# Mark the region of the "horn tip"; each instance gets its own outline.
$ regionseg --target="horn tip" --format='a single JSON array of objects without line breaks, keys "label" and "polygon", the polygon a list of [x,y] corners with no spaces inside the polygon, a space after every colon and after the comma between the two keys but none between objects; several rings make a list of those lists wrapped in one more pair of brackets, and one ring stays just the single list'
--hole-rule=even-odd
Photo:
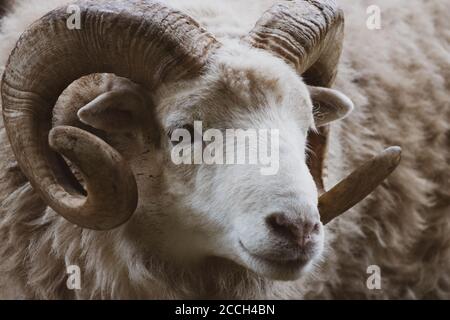
[{"label": "horn tip", "polygon": [[402,148],[399,146],[392,146],[388,148],[387,148],[384,153],[389,156],[389,157],[392,161],[394,164],[398,164],[400,162],[402,154]]},{"label": "horn tip", "polygon": [[64,128],[62,127],[55,127],[50,130],[48,137],[49,144],[52,149],[57,149],[57,147],[59,143],[60,138],[62,137],[64,132]]},{"label": "horn tip", "polygon": [[59,126],[51,129],[49,133],[48,138],[49,145],[54,151],[58,151],[59,152],[65,149],[66,149],[68,142],[68,138],[67,138],[73,131],[73,127],[67,126]]}]

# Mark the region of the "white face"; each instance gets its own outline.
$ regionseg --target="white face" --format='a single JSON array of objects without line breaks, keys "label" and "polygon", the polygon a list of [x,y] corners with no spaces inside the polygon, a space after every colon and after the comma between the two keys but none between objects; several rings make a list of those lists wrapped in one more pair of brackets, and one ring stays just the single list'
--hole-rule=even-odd
[{"label": "white face", "polygon": [[[322,125],[345,116],[352,107],[351,101],[338,91],[320,88],[307,88],[300,77],[282,61],[262,51],[230,45],[222,48],[202,78],[162,88],[149,97],[128,80],[102,76],[98,79],[89,77],[84,80],[104,83],[101,87],[125,90],[131,93],[120,100],[109,93],[105,93],[100,103],[87,105],[77,112],[78,117],[84,124],[107,133],[106,140],[129,160],[135,174],[139,192],[139,205],[133,220],[133,233],[150,253],[162,256],[163,260],[187,266],[210,257],[218,257],[230,260],[260,275],[274,279],[289,280],[298,278],[320,255],[323,249],[324,233],[317,208],[318,196],[315,184],[306,164],[308,131],[316,124]],[[240,130],[251,135],[239,140],[226,136],[229,129]],[[65,118],[66,112],[59,116],[57,106],[55,115],[56,123],[74,125],[71,117]],[[69,95],[60,100],[61,107],[75,105],[76,95]],[[222,156],[208,160],[206,149]],[[142,101],[152,101],[153,107],[146,106]],[[311,97],[315,102],[314,116]],[[99,92],[91,92],[94,98]],[[244,157],[239,163],[239,154]],[[79,85],[86,88],[82,80]]]},{"label": "white face", "polygon": [[[223,54],[203,79],[182,90],[170,88],[166,92],[177,91],[175,96],[167,95],[159,102],[157,111],[166,134],[161,145],[165,152],[164,187],[169,195],[170,233],[165,249],[184,261],[188,258],[212,256],[227,258],[263,276],[274,279],[289,280],[296,279],[322,253],[324,234],[317,207],[318,197],[315,184],[306,164],[306,139],[308,131],[314,126],[312,106],[306,86],[294,72],[280,61],[265,54],[253,51],[250,57],[240,58],[241,52],[233,52],[228,55]],[[273,153],[270,173],[264,175],[263,164],[205,164],[175,164],[173,158],[174,148],[186,145],[186,141],[177,142],[171,141],[178,128],[194,134],[194,121],[201,121],[203,132],[213,128],[225,134],[226,129],[254,129],[258,136],[258,141],[265,141],[267,136],[265,129],[278,134],[278,138],[272,135],[267,146]],[[247,144],[245,148],[251,153],[261,146]],[[200,143],[199,149],[205,150],[209,143]],[[241,140],[234,145],[238,148],[246,143]],[[228,148],[224,147],[223,153],[226,160]]]}]

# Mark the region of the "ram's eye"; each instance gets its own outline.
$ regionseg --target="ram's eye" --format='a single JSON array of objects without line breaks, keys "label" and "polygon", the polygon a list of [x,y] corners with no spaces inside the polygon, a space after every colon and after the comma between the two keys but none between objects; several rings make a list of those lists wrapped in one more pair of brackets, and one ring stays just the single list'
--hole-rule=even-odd
[{"label": "ram's eye", "polygon": [[195,131],[193,126],[189,124],[178,127],[172,130],[168,133],[168,137],[173,146],[175,146],[181,143],[188,143],[192,144],[194,143]]}]

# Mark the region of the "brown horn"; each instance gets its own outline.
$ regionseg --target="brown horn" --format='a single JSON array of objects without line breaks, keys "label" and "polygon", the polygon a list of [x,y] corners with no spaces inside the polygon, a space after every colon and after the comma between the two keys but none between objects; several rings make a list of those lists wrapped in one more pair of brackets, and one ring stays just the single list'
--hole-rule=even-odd
[{"label": "brown horn", "polygon": [[348,210],[365,198],[395,170],[399,164],[401,159],[401,147],[390,147],[377,156],[365,163],[346,178],[329,191],[323,194],[319,199],[319,210],[322,222],[324,225]]},{"label": "brown horn", "polygon": [[299,0],[295,1],[283,1],[275,5],[263,15],[254,28],[245,39],[248,43],[257,48],[264,49],[283,59],[297,70],[305,79],[306,83],[315,86],[330,87],[334,80],[337,70],[338,61],[342,50],[344,18],[343,13],[338,7],[334,0],[324,0],[320,1],[314,0]]},{"label": "brown horn", "polygon": [[50,140],[53,148],[60,152],[81,169],[86,180],[87,196],[83,194],[61,157],[50,149],[48,138],[51,127],[52,110],[58,97],[69,84],[83,76],[94,73],[113,73],[131,80],[153,90],[162,84],[198,75],[208,60],[210,50],[218,45],[216,40],[191,18],[156,1],[83,1],[79,2],[82,26],[80,30],[69,30],[67,26],[68,15],[65,7],[54,10],[36,22],[22,35],[10,57],[2,81],[2,98],[4,123],[16,158],[23,172],[48,205],[68,220],[82,227],[100,230],[107,230],[125,223],[137,208],[136,182],[129,166],[123,161],[115,150],[99,139],[78,129],[64,127],[53,129]]},{"label": "brown horn", "polygon": [[[344,35],[344,15],[334,0],[296,0],[294,1],[282,1],[276,4],[264,14],[244,40],[252,46],[265,50],[282,59],[292,66],[308,85],[322,87],[331,87],[337,73],[338,62],[342,51]],[[308,165],[320,192],[324,191],[323,175],[324,175],[329,132],[329,125],[318,127],[318,132],[310,132],[308,139],[311,149],[316,156],[314,161],[310,161]]]},{"label": "brown horn", "polygon": [[[314,86],[329,87],[333,84],[337,71],[338,62],[342,51],[344,34],[344,16],[334,0],[297,0],[293,1],[283,1],[275,5],[263,15],[254,28],[244,40],[254,47],[266,50],[281,58],[294,67],[298,74],[303,76],[307,84]],[[391,147],[358,169],[331,190],[323,194],[319,200],[319,209],[324,225],[362,200],[376,188],[398,166],[401,156],[401,149],[397,147]],[[314,169],[313,175],[319,188],[323,190],[322,174],[326,150],[326,143],[328,135],[328,127],[321,127],[319,134],[312,133],[311,141],[317,141],[314,148],[320,163],[309,166]]]}]

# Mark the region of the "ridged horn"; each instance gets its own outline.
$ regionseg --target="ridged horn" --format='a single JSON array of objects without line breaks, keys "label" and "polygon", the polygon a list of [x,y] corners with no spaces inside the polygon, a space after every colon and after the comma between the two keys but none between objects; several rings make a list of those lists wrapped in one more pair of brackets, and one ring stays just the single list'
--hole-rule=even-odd
[{"label": "ridged horn", "polygon": [[208,59],[210,51],[218,45],[217,41],[191,18],[156,1],[109,1],[82,1],[75,3],[80,7],[81,29],[70,30],[67,26],[68,15],[66,6],[52,11],[36,22],[22,35],[9,59],[2,80],[2,97],[4,124],[17,160],[23,172],[48,205],[68,220],[84,228],[106,230],[119,226],[130,218],[137,206],[137,188],[131,170],[114,149],[94,136],[77,129],[64,127],[53,129],[50,139],[53,148],[64,155],[82,170],[87,186],[87,197],[81,190],[61,156],[53,151],[49,145],[52,111],[58,97],[69,84],[83,76],[94,73],[111,73],[128,78],[150,90],[154,90],[162,84],[196,76],[200,73]]},{"label": "ridged horn", "polygon": [[343,43],[343,36],[344,16],[334,0],[300,0],[296,1],[282,1],[276,4],[263,15],[245,39],[249,43],[254,47],[266,50],[281,58],[294,67],[298,74],[303,75],[307,84],[314,86],[330,87],[336,75],[338,62],[341,54]]}]

